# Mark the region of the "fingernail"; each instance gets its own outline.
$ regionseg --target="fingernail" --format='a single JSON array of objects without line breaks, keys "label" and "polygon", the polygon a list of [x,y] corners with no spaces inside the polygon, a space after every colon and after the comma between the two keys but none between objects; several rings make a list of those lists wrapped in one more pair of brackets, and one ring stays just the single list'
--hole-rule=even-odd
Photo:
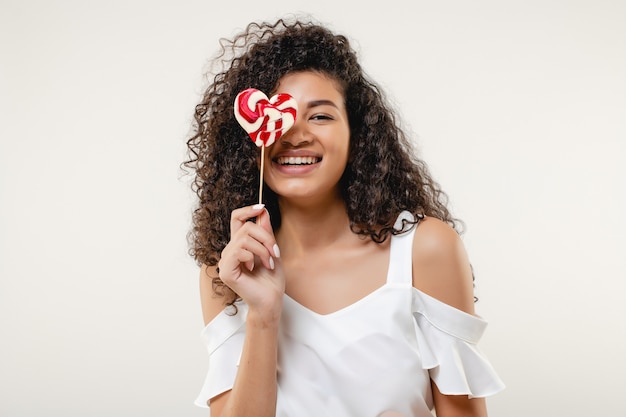
[{"label": "fingernail", "polygon": [[273,270],[274,270],[275,266],[274,261],[272,257],[269,258],[270,269]]},{"label": "fingernail", "polygon": [[254,261],[253,261],[248,265],[247,263],[246,266],[249,270],[249,271],[253,271],[254,267]]},{"label": "fingernail", "polygon": [[266,206],[263,204],[256,204],[251,207],[255,210],[260,210],[264,208]]},{"label": "fingernail", "polygon": [[279,248],[277,244],[274,244],[273,249],[274,254],[276,258],[280,258],[280,252]]}]

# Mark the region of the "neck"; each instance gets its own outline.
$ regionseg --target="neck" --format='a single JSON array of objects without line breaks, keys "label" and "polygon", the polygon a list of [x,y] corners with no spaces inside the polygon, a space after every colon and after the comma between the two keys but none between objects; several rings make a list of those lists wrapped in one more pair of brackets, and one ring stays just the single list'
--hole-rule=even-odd
[{"label": "neck", "polygon": [[280,201],[281,219],[281,226],[276,235],[281,253],[296,257],[307,254],[340,242],[343,238],[352,233],[349,227],[349,220],[346,210],[345,203],[338,198],[313,206],[309,204],[305,206],[286,201]]}]

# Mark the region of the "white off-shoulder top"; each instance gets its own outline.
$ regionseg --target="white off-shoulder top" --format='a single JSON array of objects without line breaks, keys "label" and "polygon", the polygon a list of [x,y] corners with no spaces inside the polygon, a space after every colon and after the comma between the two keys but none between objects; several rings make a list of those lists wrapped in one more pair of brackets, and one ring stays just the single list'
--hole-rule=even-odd
[{"label": "white off-shoulder top", "polygon": [[[394,416],[417,417],[432,416],[431,378],[443,394],[485,397],[501,391],[505,386],[477,345],[487,325],[483,319],[466,313],[432,298],[412,286],[412,243],[417,227],[412,228],[391,238],[390,259],[386,284],[358,301],[333,313],[323,315],[313,312],[285,294],[279,335],[277,417],[375,417]],[[195,404],[206,408],[211,398],[232,388],[244,341],[247,306],[240,302],[236,316],[223,311],[204,328],[202,336],[209,352],[209,367],[205,382]],[[411,213],[405,212],[397,219],[396,228],[402,227],[402,218],[412,218]]]}]

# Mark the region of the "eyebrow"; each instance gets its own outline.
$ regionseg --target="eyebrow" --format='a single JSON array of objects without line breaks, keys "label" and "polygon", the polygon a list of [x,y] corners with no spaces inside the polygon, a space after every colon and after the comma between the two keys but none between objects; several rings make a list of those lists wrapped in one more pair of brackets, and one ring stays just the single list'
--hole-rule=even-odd
[{"label": "eyebrow", "polygon": [[328,105],[338,109],[338,106],[332,101],[331,100],[321,99],[322,100],[317,100],[311,101],[307,103],[307,108],[312,108],[314,107]]}]

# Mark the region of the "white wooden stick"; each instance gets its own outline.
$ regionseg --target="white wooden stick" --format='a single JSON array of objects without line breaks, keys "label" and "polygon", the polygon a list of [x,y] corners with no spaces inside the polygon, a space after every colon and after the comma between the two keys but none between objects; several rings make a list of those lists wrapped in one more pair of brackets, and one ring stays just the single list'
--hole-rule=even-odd
[{"label": "white wooden stick", "polygon": [[259,196],[259,204],[262,204],[262,197],[263,187],[264,179],[263,181],[264,175],[264,160],[265,160],[264,156],[265,146],[261,146],[261,158],[260,175]]}]

